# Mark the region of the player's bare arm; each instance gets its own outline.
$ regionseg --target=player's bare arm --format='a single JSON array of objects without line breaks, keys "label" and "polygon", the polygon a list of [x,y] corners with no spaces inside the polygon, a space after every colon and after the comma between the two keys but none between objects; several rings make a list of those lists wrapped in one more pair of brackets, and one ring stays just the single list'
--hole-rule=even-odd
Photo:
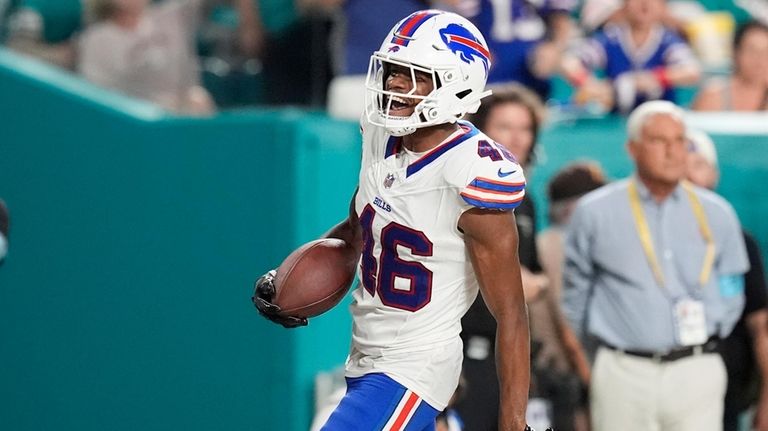
[{"label": "player's bare arm", "polygon": [[465,233],[465,240],[480,287],[481,294],[497,323],[496,345],[497,365],[501,397],[500,406],[499,431],[524,430],[526,426],[525,415],[529,386],[529,331],[518,256],[518,237],[514,215],[511,211],[500,211],[472,209],[465,212],[459,219],[459,228]]},{"label": "player's bare arm", "polygon": [[326,238],[334,238],[343,240],[354,247],[356,253],[359,257],[362,246],[362,233],[357,214],[355,210],[355,201],[357,194],[357,189],[352,197],[349,208],[349,214],[347,218],[329,230],[323,237]]}]

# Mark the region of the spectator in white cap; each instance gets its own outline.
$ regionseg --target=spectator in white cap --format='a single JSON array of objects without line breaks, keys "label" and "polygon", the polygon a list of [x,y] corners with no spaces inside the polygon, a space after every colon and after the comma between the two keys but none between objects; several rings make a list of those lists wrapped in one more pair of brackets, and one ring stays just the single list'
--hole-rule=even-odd
[{"label": "spectator in white cap", "polygon": [[713,190],[716,186],[719,180],[719,175],[717,153],[713,141],[705,132],[695,129],[689,129],[686,135],[688,140],[689,150],[689,154],[687,160],[687,176],[690,181],[699,186]]}]

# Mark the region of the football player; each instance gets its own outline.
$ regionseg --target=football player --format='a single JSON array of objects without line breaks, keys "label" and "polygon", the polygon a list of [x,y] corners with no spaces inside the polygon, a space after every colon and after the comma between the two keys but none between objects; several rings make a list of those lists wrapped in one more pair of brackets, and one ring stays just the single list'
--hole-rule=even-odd
[{"label": "football player", "polygon": [[[347,393],[322,430],[434,430],[436,415],[446,407],[458,384],[462,363],[461,318],[480,291],[498,324],[496,340],[501,393],[500,430],[524,431],[529,378],[529,335],[517,250],[518,239],[513,211],[524,196],[525,181],[521,167],[505,148],[491,140],[471,124],[460,120],[464,114],[475,112],[484,96],[490,63],[487,45],[479,31],[464,17],[437,10],[418,11],[397,23],[371,58],[367,80],[367,107],[361,122],[363,153],[358,189],[352,202],[349,217],[325,236],[345,240],[361,252],[358,275],[362,284],[353,294],[351,309],[354,319],[351,350],[346,363]],[[272,272],[257,280],[254,301],[262,315],[287,327],[306,325],[306,319],[280,316],[278,307],[271,302],[274,293]]]}]

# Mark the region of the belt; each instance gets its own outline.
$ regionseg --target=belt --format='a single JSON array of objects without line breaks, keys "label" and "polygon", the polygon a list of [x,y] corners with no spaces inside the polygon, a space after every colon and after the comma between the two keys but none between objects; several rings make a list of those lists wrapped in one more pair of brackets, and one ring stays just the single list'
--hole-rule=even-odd
[{"label": "belt", "polygon": [[657,362],[671,362],[691,356],[709,353],[714,353],[718,351],[719,341],[719,337],[713,336],[706,343],[699,345],[685,347],[664,352],[658,352],[644,351],[621,349],[604,342],[600,343],[603,347],[629,355],[634,356],[651,359]]}]

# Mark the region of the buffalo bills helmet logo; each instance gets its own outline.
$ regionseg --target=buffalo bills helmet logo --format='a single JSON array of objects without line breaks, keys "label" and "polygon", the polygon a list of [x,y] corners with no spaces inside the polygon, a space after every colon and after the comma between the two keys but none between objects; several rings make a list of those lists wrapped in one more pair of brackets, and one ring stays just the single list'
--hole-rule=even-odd
[{"label": "buffalo bills helmet logo", "polygon": [[489,64],[490,53],[476,37],[466,28],[457,24],[450,24],[445,28],[439,30],[442,39],[451,51],[458,55],[461,60],[469,64],[477,59],[483,62],[484,67],[487,75]]}]

